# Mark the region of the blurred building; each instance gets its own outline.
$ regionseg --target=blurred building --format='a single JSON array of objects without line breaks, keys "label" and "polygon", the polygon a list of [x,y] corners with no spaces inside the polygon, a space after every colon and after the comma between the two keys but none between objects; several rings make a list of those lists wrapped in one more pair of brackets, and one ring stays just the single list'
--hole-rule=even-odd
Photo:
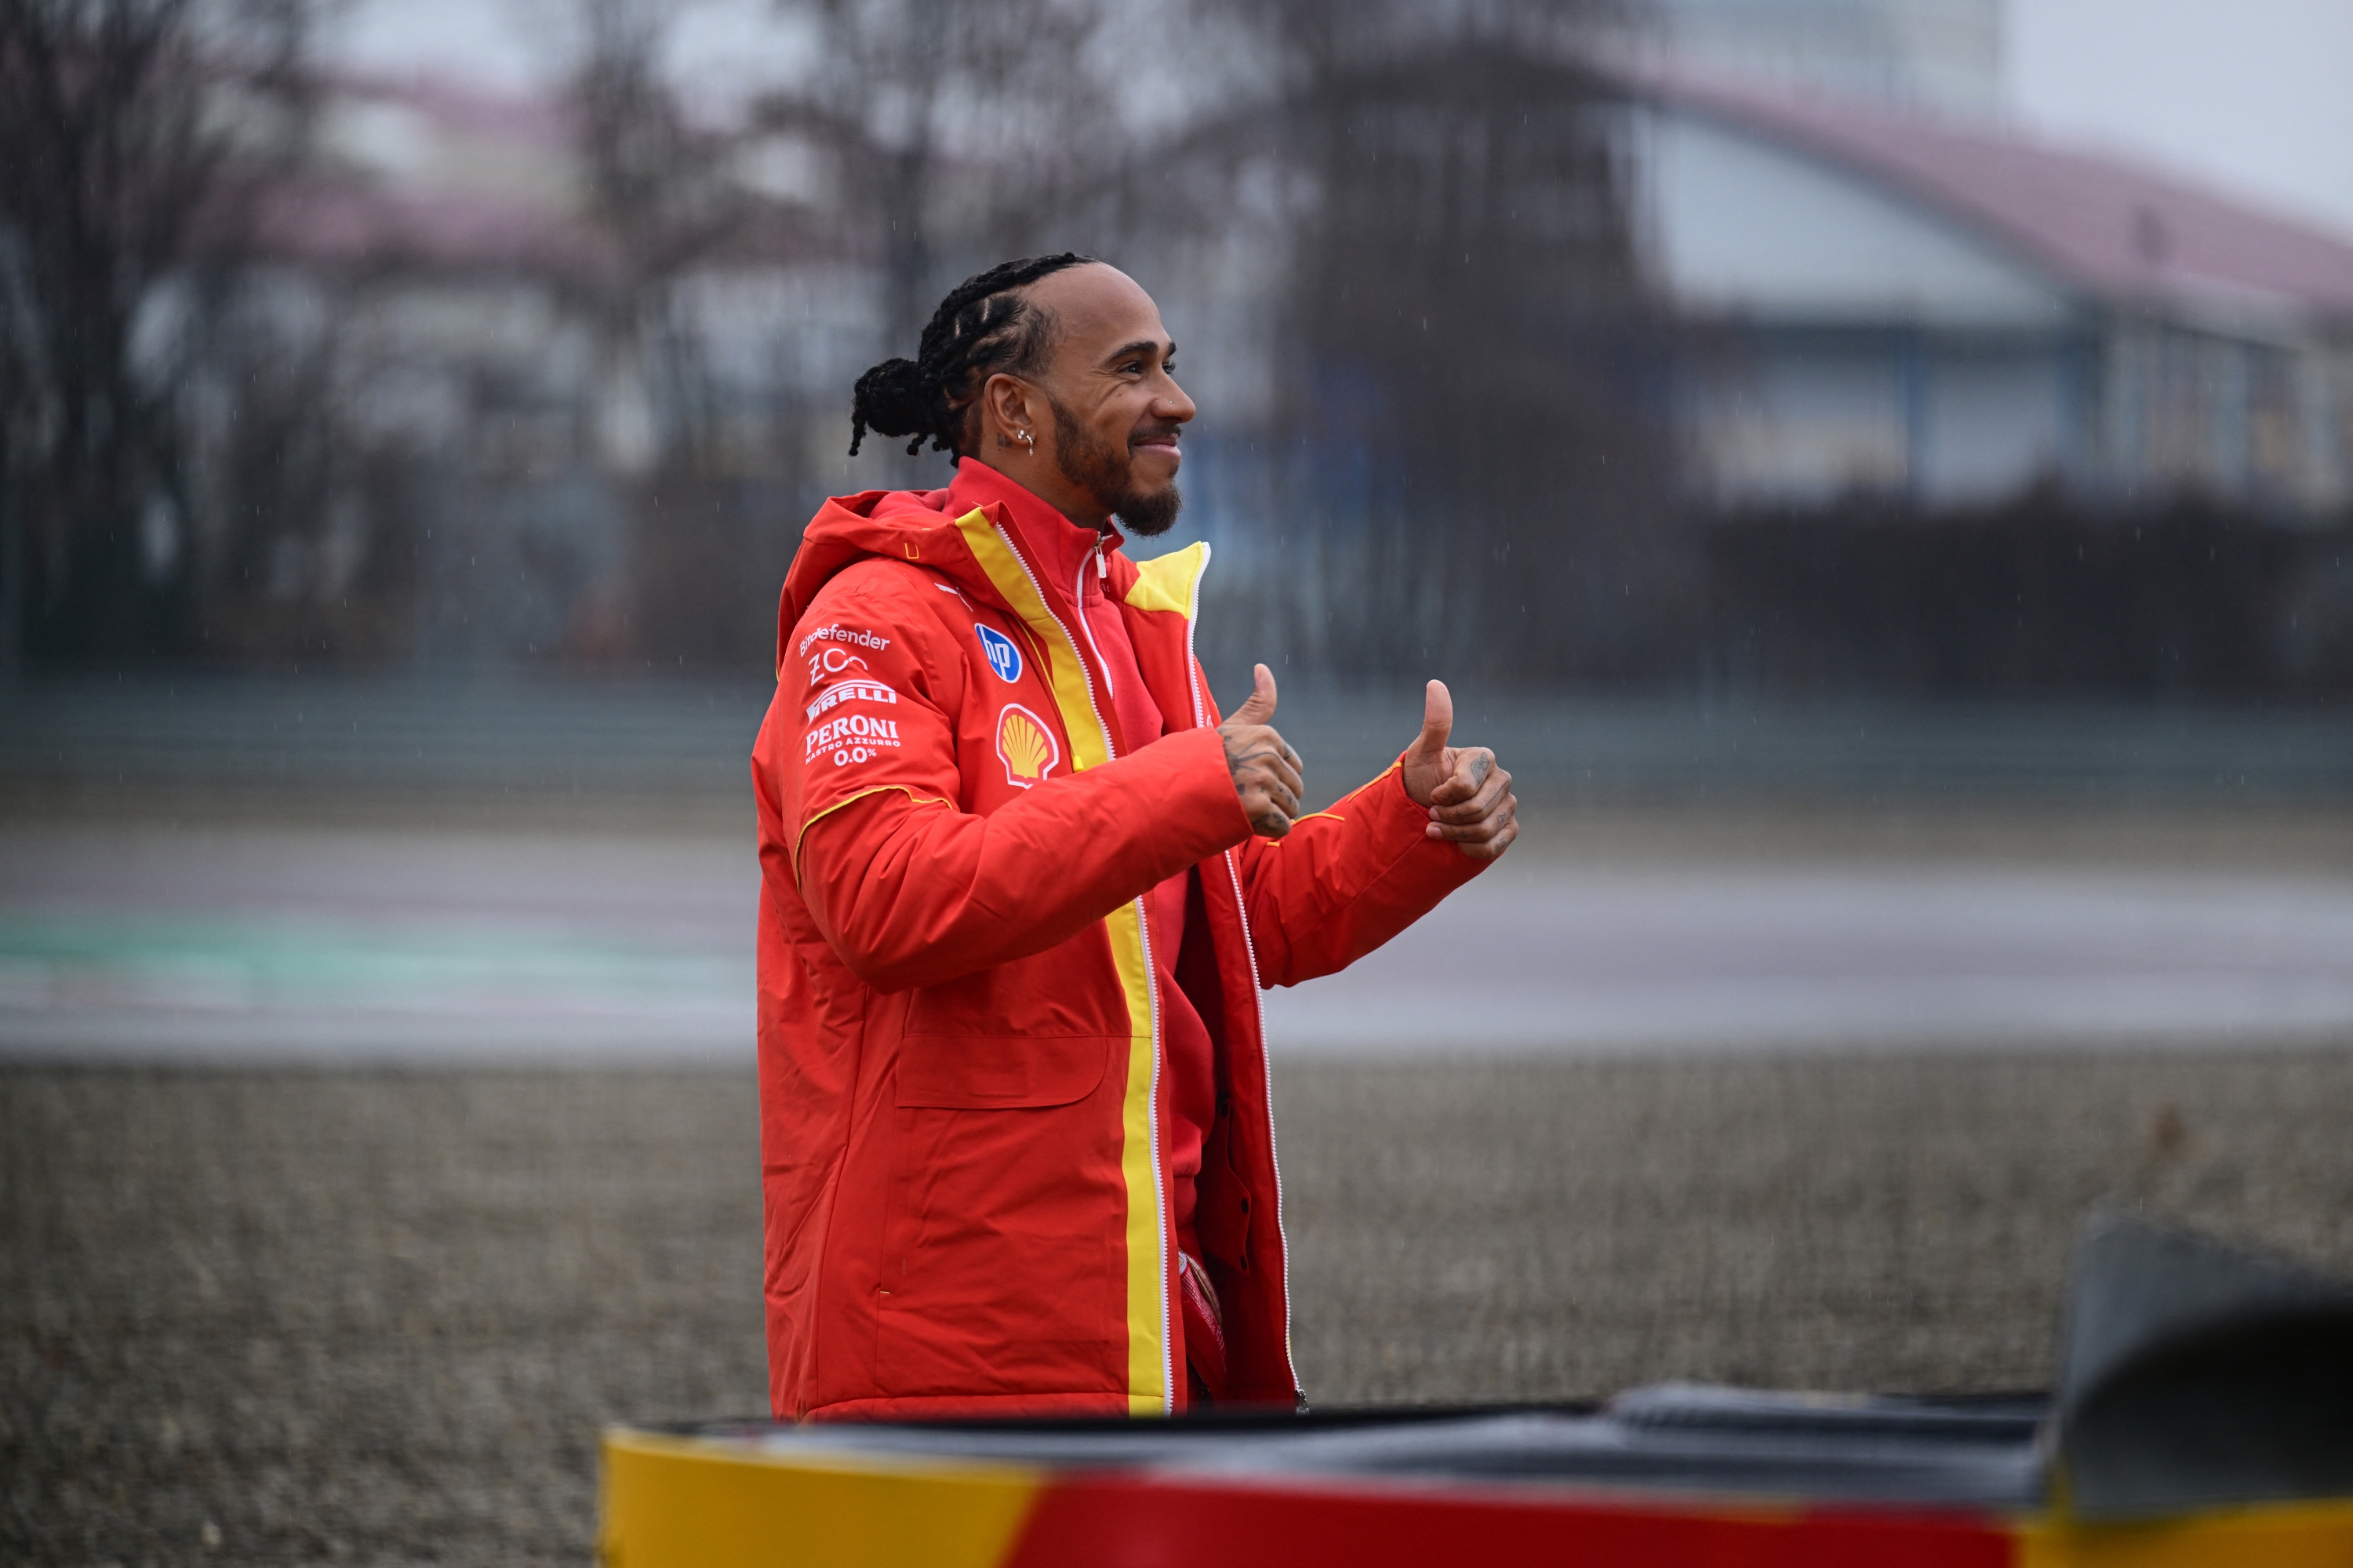
[{"label": "blurred building", "polygon": [[[1994,503],[2042,486],[2105,507],[2196,495],[2266,513],[2316,515],[2353,494],[2353,245],[2178,179],[2111,158],[2043,144],[1990,122],[1897,111],[1860,99],[1744,81],[1685,65],[1650,65],[1619,73],[1631,106],[1628,147],[1645,268],[1695,344],[1678,411],[1693,490],[1727,507],[1807,505],[1863,492],[1932,508]],[[1820,6],[1915,21],[1971,6]],[[1752,5],[1691,5],[1727,38]]]},{"label": "blurred building", "polygon": [[[1679,56],[1604,67],[1639,270],[1676,330],[1639,345],[1677,344],[1672,375],[1613,366],[1650,418],[1651,386],[1667,387],[1682,489],[1707,513],[1805,512],[1862,495],[1913,512],[1968,512],[2039,493],[2097,513],[2200,497],[2241,514],[2319,519],[2353,500],[2353,247],[2158,173],[2033,141],[1983,115],[1999,74],[1998,6],[1978,1],[1673,0]],[[350,606],[366,562],[406,550],[414,572],[382,593],[390,624],[361,656],[476,665],[560,659],[760,665],[776,580],[816,493],[944,471],[879,450],[841,465],[843,394],[883,339],[882,270],[828,223],[842,174],[786,133],[743,136],[705,173],[745,203],[725,242],[698,250],[647,285],[641,243],[600,199],[577,106],[500,100],[416,84],[344,78],[328,85],[310,170],[265,207],[266,293],[276,337],[322,367],[289,392],[332,406],[333,435],[312,490],[287,500],[260,577],[271,603]],[[1428,531],[1412,508],[1385,524],[1373,440],[1283,445],[1261,440],[1286,341],[1285,207],[1267,200],[1155,242],[1151,281],[1178,327],[1204,411],[1186,527],[1236,550],[1227,577],[1291,581],[1303,602],[1260,610],[1344,646],[1335,609],[1398,579],[1396,542]],[[226,510],[242,440],[248,474],[285,471],[248,409],[207,449]],[[1630,600],[1639,572],[1610,566],[1604,596]],[[1359,631],[1392,642],[1399,618],[1382,611]],[[1299,554],[1293,570],[1252,556],[1277,544]],[[1309,637],[1300,657],[1347,662]]]},{"label": "blurred building", "polygon": [[[628,233],[598,202],[576,105],[347,74],[323,82],[313,146],[301,177],[280,183],[260,208],[259,250],[239,353],[278,367],[299,365],[280,425],[314,424],[332,456],[277,529],[260,597],[275,605],[349,605],[356,563],[402,555],[401,620],[368,648],[332,650],[369,659],[395,652],[421,665],[480,666],[644,653],[648,584],[679,574],[678,540],[692,552],[713,527],[797,509],[785,409],[814,378],[840,379],[842,319],[862,326],[872,288],[860,273],[748,222],[651,280]],[[244,505],[251,470],[284,471],[274,452],[240,463],[237,449],[267,373],[241,386],[237,418],[215,421],[199,464],[216,510]],[[779,575],[792,531],[773,525],[774,546],[755,569]],[[723,566],[696,562],[683,575],[737,586]],[[690,448],[693,485],[673,482]],[[750,594],[766,615],[773,582]],[[216,368],[234,377],[252,366],[229,360]]]},{"label": "blurred building", "polygon": [[1987,116],[1998,110],[2002,93],[2002,0],[1652,0],[1656,31],[1673,58],[1703,69],[1789,89],[1890,105]]}]

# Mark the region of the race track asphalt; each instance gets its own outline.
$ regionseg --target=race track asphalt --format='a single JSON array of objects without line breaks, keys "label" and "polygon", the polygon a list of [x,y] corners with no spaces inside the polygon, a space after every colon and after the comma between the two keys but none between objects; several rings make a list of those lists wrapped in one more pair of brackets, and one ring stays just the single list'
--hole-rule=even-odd
[{"label": "race track asphalt", "polygon": [[[1284,1058],[1582,1055],[1754,1051],[2313,1043],[2353,1036],[2353,813],[1931,812],[1926,821],[1848,814],[1624,813],[1532,806],[1526,839],[1504,861],[1348,971],[1266,995],[1269,1037]],[[658,826],[591,832],[248,821],[0,822],[0,1060],[190,1064],[727,1064],[749,1053],[759,874],[747,835]]]},{"label": "race track asphalt", "polygon": [[[603,1422],[755,1413],[763,1402],[754,1086],[742,1070],[84,1068],[0,1068],[0,1562],[581,1563],[591,1551],[596,1436]],[[1319,1404],[1562,1399],[1679,1377],[1852,1389],[1996,1389],[2044,1382],[2070,1234],[2094,1204],[2133,1204],[2353,1270],[2353,1052],[2185,1047],[2166,1048],[1397,1063],[1304,1060],[1282,1069],[1279,1094],[1302,1374]]]}]

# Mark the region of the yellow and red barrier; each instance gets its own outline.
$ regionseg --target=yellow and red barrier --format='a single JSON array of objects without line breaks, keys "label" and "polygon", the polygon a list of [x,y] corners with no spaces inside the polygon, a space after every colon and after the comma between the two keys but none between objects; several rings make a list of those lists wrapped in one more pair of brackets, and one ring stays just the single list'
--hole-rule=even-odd
[{"label": "yellow and red barrier", "polygon": [[1370,1568],[1433,1563],[1571,1563],[1598,1568],[2353,1568],[2353,1499],[2234,1508],[2153,1521],[2087,1524],[2063,1516],[1847,1504],[1829,1506],[1538,1483],[1482,1483],[1404,1478],[1218,1475],[1012,1463],[618,1429],[605,1436],[602,1552],[606,1568]]}]

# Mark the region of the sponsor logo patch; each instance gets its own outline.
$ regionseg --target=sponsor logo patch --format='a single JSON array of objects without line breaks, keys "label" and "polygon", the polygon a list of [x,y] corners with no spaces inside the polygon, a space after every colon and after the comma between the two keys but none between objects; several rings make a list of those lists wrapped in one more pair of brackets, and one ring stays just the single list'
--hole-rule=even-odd
[{"label": "sponsor logo patch", "polygon": [[1001,710],[997,733],[997,752],[1006,767],[1008,784],[1026,789],[1043,780],[1060,761],[1059,745],[1050,726],[1021,705],[1014,703]]},{"label": "sponsor logo patch", "polygon": [[1008,683],[1017,682],[1021,674],[1023,662],[1018,649],[1010,639],[988,627],[976,623],[975,629],[988,662],[997,676]]},{"label": "sponsor logo patch", "polygon": [[808,657],[808,680],[812,685],[828,676],[843,673],[850,669],[869,669],[865,659],[838,647],[828,646]]},{"label": "sponsor logo patch", "polygon": [[815,630],[803,638],[797,650],[800,654],[807,655],[812,645],[820,641],[834,641],[849,643],[878,652],[890,646],[890,639],[861,629],[847,629],[837,623]]},{"label": "sponsor logo patch", "polygon": [[830,751],[834,766],[843,767],[870,760],[885,749],[899,747],[902,743],[895,721],[858,713],[831,719],[807,731],[805,739],[805,766]]},{"label": "sponsor logo patch", "polygon": [[838,683],[827,689],[807,707],[806,715],[809,720],[846,702],[866,702],[886,705],[896,704],[899,700],[894,689],[884,683],[871,680],[851,679]]}]

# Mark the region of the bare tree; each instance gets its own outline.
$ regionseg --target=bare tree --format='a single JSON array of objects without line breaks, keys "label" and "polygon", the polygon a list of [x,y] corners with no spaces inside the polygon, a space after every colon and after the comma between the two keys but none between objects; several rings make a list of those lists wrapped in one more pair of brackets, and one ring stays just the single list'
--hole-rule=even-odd
[{"label": "bare tree", "polygon": [[[779,16],[806,28],[808,63],[755,102],[741,128],[723,132],[691,122],[661,66],[672,11],[643,0],[576,0],[585,48],[572,93],[596,212],[614,246],[613,278],[597,308],[617,387],[638,386],[664,436],[638,472],[617,474],[631,520],[628,641],[658,664],[764,664],[772,636],[773,594],[793,541],[777,514],[804,507],[812,425],[834,440],[849,388],[782,399],[766,413],[777,474],[750,484],[739,471],[744,409],[734,408],[728,451],[713,450],[709,415],[725,397],[702,353],[713,282],[733,269],[775,270],[799,261],[866,271],[875,281],[872,355],[909,352],[944,287],[1008,247],[1073,241],[1050,228],[1074,168],[1119,167],[1119,147],[1078,131],[1103,103],[1093,76],[1073,65],[1094,29],[1104,0],[999,0],[981,5],[938,0],[778,0]],[[755,195],[742,177],[747,147],[802,156],[824,173],[815,201]],[[877,454],[877,471],[913,466]]]},{"label": "bare tree", "polygon": [[610,246],[610,267],[595,306],[612,375],[639,381],[665,435],[695,444],[706,437],[708,396],[691,323],[683,318],[677,286],[694,268],[708,262],[742,232],[750,210],[744,192],[732,177],[735,137],[690,124],[675,90],[661,74],[661,56],[673,9],[651,0],[579,0],[578,14],[585,47],[569,90],[593,212]]},{"label": "bare tree", "polygon": [[[1314,662],[1351,669],[1443,660],[1533,678],[1655,664],[1690,586],[1683,543],[1669,520],[1658,420],[1661,334],[1639,285],[1610,106],[1578,51],[1615,14],[1605,0],[1196,0],[1177,30],[1121,35],[1137,13],[1114,0],[777,0],[808,37],[807,68],[758,102],[746,138],[795,141],[820,154],[831,190],[799,214],[801,253],[864,268],[875,281],[880,352],[908,352],[940,291],[968,270],[1025,249],[1080,248],[1138,261],[1208,253],[1231,231],[1243,186],[1268,175],[1284,193],[1274,225],[1250,240],[1287,280],[1265,344],[1282,392],[1262,449],[1293,454],[1257,475],[1272,529],[1311,554],[1261,575],[1307,586],[1267,609]],[[681,258],[711,254],[711,143],[688,134],[659,79],[659,17],[640,0],[583,0],[592,47],[579,92],[600,203],[619,242],[617,342],[649,320]],[[718,523],[726,503],[673,465],[641,497],[639,588],[649,607],[742,551]],[[1145,84],[1179,105],[1144,131],[1123,101]],[[885,458],[871,481],[913,476]]]},{"label": "bare tree", "polygon": [[1072,193],[1124,165],[1126,152],[1102,75],[1086,59],[1109,7],[1101,0],[779,0],[779,9],[809,23],[816,43],[804,79],[773,93],[760,108],[765,128],[803,135],[831,155],[838,174],[837,209],[847,227],[844,241],[880,270],[882,340],[905,353],[953,278],[1000,259],[998,248],[1050,243],[1039,233],[1071,207]]},{"label": "bare tree", "polygon": [[674,8],[650,0],[578,0],[575,13],[583,47],[568,91],[593,214],[608,245],[608,267],[590,302],[603,369],[599,397],[607,474],[628,518],[628,581],[601,591],[621,623],[607,652],[633,651],[701,664],[730,662],[747,633],[765,620],[761,603],[743,603],[741,578],[725,559],[738,542],[714,471],[717,396],[688,287],[696,272],[720,261],[744,233],[753,206],[733,173],[738,137],[692,123],[661,68]]},{"label": "bare tree", "polygon": [[[1308,617],[1304,652],[1324,665],[1368,670],[1432,660],[1524,679],[1642,670],[1672,658],[1676,623],[1694,603],[1696,559],[1674,523],[1660,408],[1668,343],[1639,281],[1609,98],[1579,52],[1616,15],[1597,0],[1502,0],[1447,6],[1378,0],[1273,0],[1244,8],[1278,65],[1276,101],[1251,113],[1273,122],[1252,139],[1282,146],[1306,187],[1293,246],[1282,418],[1288,443],[1312,455],[1284,503],[1293,527],[1349,534],[1349,548],[1323,554],[1347,616]],[[1317,514],[1337,489],[1354,515]]]},{"label": "bare tree", "polygon": [[260,174],[263,151],[286,146],[300,118],[296,88],[306,14],[301,0],[0,0],[0,658],[116,659],[165,651],[185,641],[190,623],[192,555],[184,537],[185,482],[161,286],[207,248],[224,249],[246,229],[235,217],[242,174]]}]

